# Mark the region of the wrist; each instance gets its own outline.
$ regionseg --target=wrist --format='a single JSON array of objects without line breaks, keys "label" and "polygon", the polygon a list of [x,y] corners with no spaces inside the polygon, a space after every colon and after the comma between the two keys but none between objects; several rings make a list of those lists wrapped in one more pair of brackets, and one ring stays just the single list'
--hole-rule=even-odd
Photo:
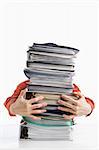
[{"label": "wrist", "polygon": [[86,116],[89,116],[91,114],[92,110],[91,106],[89,105],[91,104],[88,104],[86,114]]},{"label": "wrist", "polygon": [[9,109],[11,115],[16,115],[15,110],[15,104],[14,103],[12,104],[11,105]]}]

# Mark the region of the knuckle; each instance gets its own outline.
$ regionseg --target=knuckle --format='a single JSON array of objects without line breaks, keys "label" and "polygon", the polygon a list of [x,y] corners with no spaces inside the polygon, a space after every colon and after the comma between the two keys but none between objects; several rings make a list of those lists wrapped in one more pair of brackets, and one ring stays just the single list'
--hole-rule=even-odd
[{"label": "knuckle", "polygon": [[66,118],[69,120],[72,118],[70,117]]},{"label": "knuckle", "polygon": [[21,95],[21,98],[19,95],[18,100],[22,102],[24,101],[24,99]]},{"label": "knuckle", "polygon": [[43,104],[37,104],[37,108],[42,107]]},{"label": "knuckle", "polygon": [[67,119],[64,115],[64,119],[67,120]]},{"label": "knuckle", "polygon": [[67,117],[68,116],[64,115],[64,118],[67,119]]},{"label": "knuckle", "polygon": [[75,110],[77,113],[78,109],[78,106],[75,106]]},{"label": "knuckle", "polygon": [[38,110],[38,113],[42,113],[43,111],[42,110]]},{"label": "knuckle", "polygon": [[27,110],[26,110],[28,114],[30,114],[32,109],[31,110],[31,106],[27,105]]},{"label": "knuckle", "polygon": [[27,103],[28,104],[26,104],[28,109],[32,108],[31,107],[31,105]]},{"label": "knuckle", "polygon": [[71,119],[70,118],[69,116],[64,115],[64,119],[67,120]]},{"label": "knuckle", "polygon": [[30,100],[26,100],[27,105],[30,105],[31,100],[30,102]]},{"label": "knuckle", "polygon": [[61,107],[60,106],[60,110],[66,111],[65,110],[65,108]]},{"label": "knuckle", "polygon": [[38,108],[34,105],[32,105],[31,108],[32,110]]},{"label": "knuckle", "polygon": [[39,108],[39,106],[37,105],[33,105],[32,108],[33,109]]},{"label": "knuckle", "polygon": [[37,119],[34,117],[32,117],[32,120],[35,121]]},{"label": "knuckle", "polygon": [[31,115],[31,113],[28,109],[27,111],[27,115]]},{"label": "knuckle", "polygon": [[36,104],[38,105],[34,105],[34,108],[39,108],[43,105],[41,104]]},{"label": "knuckle", "polygon": [[78,115],[78,109],[75,113],[75,115]]},{"label": "knuckle", "polygon": [[30,104],[32,101],[32,103],[36,102],[36,98],[32,98],[30,101]]},{"label": "knuckle", "polygon": [[74,103],[77,105],[75,106],[78,106],[78,102]]},{"label": "knuckle", "polygon": [[39,110],[35,109],[33,110],[32,111],[33,114],[38,114],[39,112]]}]

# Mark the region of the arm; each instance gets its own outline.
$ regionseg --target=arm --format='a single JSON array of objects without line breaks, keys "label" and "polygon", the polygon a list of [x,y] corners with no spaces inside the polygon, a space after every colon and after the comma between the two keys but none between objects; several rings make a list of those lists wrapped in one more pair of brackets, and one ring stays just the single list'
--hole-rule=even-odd
[{"label": "arm", "polygon": [[[85,97],[86,102],[91,106],[91,112],[86,116],[90,115],[95,107],[94,101],[87,97]],[[80,92],[81,94],[81,92],[77,85],[75,84],[73,84],[74,87],[73,92]]]},{"label": "arm", "polygon": [[[27,116],[34,120],[42,119],[39,117],[34,116],[37,114],[39,114],[47,111],[43,109],[40,109],[46,106],[47,106],[47,102],[46,104],[43,100],[45,98],[41,96],[34,98],[33,98],[29,100],[24,99],[24,95],[26,94],[26,86],[28,81],[29,80],[25,81],[19,84],[11,97],[7,98],[7,99],[4,104],[6,108],[7,108],[10,115],[12,116],[19,115],[23,116]],[[36,102],[40,102],[36,104],[35,104]]]},{"label": "arm", "polygon": [[10,116],[15,116],[15,114],[12,114],[10,111],[10,107],[17,99],[22,89],[23,90],[26,88],[27,84],[27,82],[30,80],[27,80],[23,82],[18,85],[14,91],[12,95],[13,96],[8,97],[4,103],[4,105],[7,109],[9,113]]}]

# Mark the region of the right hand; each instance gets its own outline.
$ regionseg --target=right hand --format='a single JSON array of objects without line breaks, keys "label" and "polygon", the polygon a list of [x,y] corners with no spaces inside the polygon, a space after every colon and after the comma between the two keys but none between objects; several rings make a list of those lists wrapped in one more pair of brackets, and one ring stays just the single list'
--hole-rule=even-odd
[{"label": "right hand", "polygon": [[[26,88],[24,91],[23,89],[20,93],[20,94],[17,99],[13,104],[11,104],[10,108],[10,112],[15,115],[27,116],[33,119],[34,120],[42,119],[40,117],[36,117],[35,114],[40,114],[44,112],[46,112],[46,111],[45,109],[41,109],[43,107],[47,106],[47,103],[43,102],[44,97],[42,96],[38,96],[40,97],[33,98],[29,100],[24,99],[24,95],[26,94]],[[32,104],[36,102],[39,102],[39,104]],[[39,108],[40,108],[40,109],[36,109]]]}]

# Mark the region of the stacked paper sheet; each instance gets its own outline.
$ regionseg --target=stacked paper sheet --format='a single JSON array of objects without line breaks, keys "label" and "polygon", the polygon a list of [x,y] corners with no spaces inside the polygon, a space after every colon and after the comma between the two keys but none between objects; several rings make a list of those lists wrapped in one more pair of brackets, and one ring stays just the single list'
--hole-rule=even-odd
[{"label": "stacked paper sheet", "polygon": [[[46,97],[45,98],[45,101],[48,102],[48,106],[46,107],[47,111],[46,113],[41,114],[41,115],[44,119],[45,115],[48,119],[49,116],[51,119],[51,116],[56,119],[64,114],[69,114],[71,113],[59,111],[57,108],[58,105],[57,102],[60,98],[60,94],[63,94],[72,95],[73,85],[73,83],[72,83],[75,70],[75,68],[74,70],[76,54],[77,54],[79,50],[78,49],[62,46],[57,45],[52,43],[42,44],[38,44],[34,43],[32,47],[31,46],[27,52],[27,67],[24,71],[25,75],[30,79],[30,82],[28,84],[28,89],[27,98],[29,94],[30,96],[29,92],[33,94],[32,96],[37,98],[37,94],[41,94]],[[55,95],[57,97],[56,100],[54,99]],[[50,98],[46,98],[47,95]],[[28,98],[29,99],[32,97]],[[50,105],[49,103],[50,100]]]},{"label": "stacked paper sheet", "polygon": [[[29,81],[27,85],[28,90],[26,94],[26,98],[27,100],[41,95],[44,96],[44,100],[47,104],[47,105],[44,109],[48,110],[46,112],[41,114],[37,114],[37,116],[39,116],[43,119],[35,121],[28,117],[24,116],[23,115],[23,119],[26,123],[27,124],[21,126],[22,132],[23,135],[23,129],[26,129],[26,132],[27,138],[30,138],[34,140],[46,140],[50,139],[55,140],[59,139],[63,140],[71,140],[71,135],[72,125],[74,124],[73,120],[64,120],[63,115],[63,114],[70,115],[72,114],[70,112],[66,112],[56,109],[59,105],[57,101],[60,99],[60,95],[62,94],[66,94],[72,96],[74,97],[72,98],[78,99],[72,94],[73,88],[73,77],[75,74],[75,64],[76,54],[77,54],[79,50],[74,48],[62,46],[57,45],[52,43],[40,44],[35,43],[31,46],[27,52],[27,60],[26,64],[27,68],[24,69],[24,74],[28,77]],[[25,138],[24,134],[22,138]],[[28,134],[27,133],[28,130]]]},{"label": "stacked paper sheet", "polygon": [[24,125],[25,124],[21,125],[21,133],[20,137],[26,139],[30,139],[35,141],[36,140],[41,140],[39,141],[45,140],[43,141],[50,140],[63,140],[72,141],[73,139],[72,132],[73,134],[73,128],[70,126],[61,126],[63,127],[57,126],[49,126],[51,127],[47,126],[37,125],[28,123],[24,123],[26,124]]}]

